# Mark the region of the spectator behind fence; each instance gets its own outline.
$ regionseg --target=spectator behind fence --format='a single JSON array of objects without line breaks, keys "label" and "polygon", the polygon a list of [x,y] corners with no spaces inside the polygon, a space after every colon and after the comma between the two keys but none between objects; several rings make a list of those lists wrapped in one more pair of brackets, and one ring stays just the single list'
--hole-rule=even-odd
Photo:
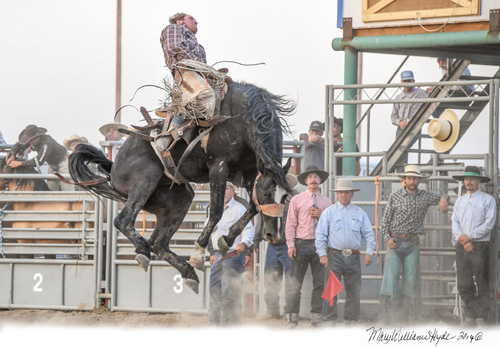
[{"label": "spectator behind fence", "polygon": [[420,168],[416,165],[406,165],[404,174],[395,174],[403,180],[404,188],[396,191],[391,194],[385,210],[381,225],[381,231],[387,246],[384,270],[380,294],[382,320],[385,324],[406,322],[417,319],[420,302],[420,287],[421,289],[419,235],[424,233],[423,222],[428,209],[432,205],[439,204],[439,211],[446,213],[448,208],[447,196],[433,192],[426,191],[417,189],[421,179],[429,177],[420,173]]},{"label": "spectator behind fence", "polygon": [[6,142],[1,131],[0,132],[0,144],[6,144]]},{"label": "spectator behind fence", "polygon": [[[423,103],[394,103],[391,115],[391,123],[397,127],[396,140],[401,134],[420,108]],[[414,99],[427,98],[427,93],[423,89],[416,87],[404,87],[402,92],[396,96],[396,100]],[[405,151],[403,155],[399,159],[394,166],[394,169],[400,172],[403,171],[404,164],[408,162],[408,151]],[[414,75],[412,71],[408,70],[401,73],[401,83],[415,83]],[[412,139],[408,147],[411,148],[420,136],[421,132],[420,130],[418,136]]]},{"label": "spectator behind fence", "polygon": [[124,125],[119,123],[112,122],[104,125],[99,128],[100,133],[104,136],[106,141],[122,141],[122,143],[125,139],[124,138],[125,134],[119,132],[118,129],[126,129],[128,128]]},{"label": "spectator behind fence", "polygon": [[490,299],[492,295],[490,288],[490,247],[491,233],[495,225],[497,210],[496,200],[490,195],[483,192],[479,189],[481,183],[489,182],[490,178],[481,175],[479,168],[474,166],[467,166],[463,175],[453,176],[456,180],[463,181],[467,193],[457,199],[453,209],[452,220],[452,244],[456,249],[456,259],[457,285],[460,296],[465,304],[465,324],[470,326],[485,325],[490,317]]},{"label": "spectator behind fence", "polygon": [[304,155],[304,159],[302,165],[303,168],[307,168],[311,166],[315,166],[320,170],[324,170],[325,155],[325,151],[324,144],[325,146],[324,131],[324,123],[316,120],[311,123],[308,133],[309,138],[309,142],[305,150]]},{"label": "spectator behind fence", "polygon": [[71,152],[73,152],[76,146],[80,144],[88,144],[88,141],[86,137],[81,137],[75,134],[72,135],[68,138],[70,139],[65,139],[63,143],[67,150]]},{"label": "spectator behind fence", "polygon": [[[334,143],[334,149],[335,153],[343,153],[343,140],[342,136],[343,130],[343,119],[334,117],[333,137]],[[336,170],[337,176],[342,176],[342,172],[343,164],[342,166],[343,158],[339,157],[336,161]],[[356,164],[355,171],[357,177],[361,171],[360,163],[360,159],[358,156],[356,159]],[[356,152],[359,152],[359,148],[356,143]]]},{"label": "spectator behind fence", "polygon": [[[38,169],[46,162],[48,165],[50,173],[58,172],[61,174],[69,174],[68,165],[68,155],[65,147],[56,142],[52,137],[46,134],[47,129],[33,125],[29,125],[20,133],[18,142],[12,148],[11,153],[13,156],[9,157],[8,165],[13,168],[22,166],[33,167]],[[47,182],[49,189],[54,190],[72,191],[75,190],[73,185],[64,183],[58,179],[56,180],[50,180]],[[28,147],[29,147],[38,154],[35,158],[28,160],[19,160],[17,156],[21,156]]]},{"label": "spectator behind fence", "polygon": [[286,305],[289,312],[286,316],[288,328],[295,328],[298,324],[302,286],[307,269],[311,266],[313,285],[311,300],[311,326],[318,326],[322,324],[321,318],[322,304],[321,296],[324,288],[324,269],[320,262],[315,246],[316,232],[316,225],[323,211],[333,203],[320,193],[320,186],[328,177],[328,173],[315,167],[308,167],[306,171],[297,177],[300,184],[308,187],[306,191],[293,197],[290,202],[285,230],[289,256],[292,260],[291,274],[292,278],[292,284]]}]

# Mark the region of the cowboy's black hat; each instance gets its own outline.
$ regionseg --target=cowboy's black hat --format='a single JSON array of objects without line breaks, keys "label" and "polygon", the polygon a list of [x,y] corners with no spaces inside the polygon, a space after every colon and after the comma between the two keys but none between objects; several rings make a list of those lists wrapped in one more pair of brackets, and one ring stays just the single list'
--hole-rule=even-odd
[{"label": "cowboy's black hat", "polygon": [[31,124],[32,125],[28,125],[20,134],[19,137],[18,142],[24,145],[26,144],[33,139],[46,133],[47,129]]},{"label": "cowboy's black hat", "polygon": [[304,172],[297,176],[297,178],[298,182],[302,185],[306,185],[305,180],[309,174],[313,173],[317,174],[320,178],[322,183],[327,179],[329,175],[328,172],[320,170],[315,166],[309,166]]},{"label": "cowboy's black hat", "polygon": [[463,175],[458,175],[452,176],[453,178],[457,180],[462,181],[467,177],[479,178],[482,184],[490,181],[491,179],[485,176],[482,176],[479,168],[475,166],[466,166],[465,171]]}]

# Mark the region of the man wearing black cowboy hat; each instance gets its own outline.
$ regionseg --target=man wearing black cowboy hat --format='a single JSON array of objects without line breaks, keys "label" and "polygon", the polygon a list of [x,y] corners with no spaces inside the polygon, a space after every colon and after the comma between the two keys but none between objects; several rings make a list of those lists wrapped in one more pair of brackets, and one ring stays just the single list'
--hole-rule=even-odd
[{"label": "man wearing black cowboy hat", "polygon": [[490,178],[481,175],[479,168],[475,166],[467,166],[463,175],[452,176],[458,181],[462,181],[467,192],[457,199],[453,209],[452,222],[452,244],[456,249],[457,284],[459,293],[465,304],[465,324],[473,326],[478,325],[484,325],[488,319],[490,310],[489,259],[491,233],[495,225],[497,211],[497,207],[494,197],[479,190],[480,184],[489,182]]},{"label": "man wearing black cowboy hat", "polygon": [[[21,166],[38,168],[46,162],[51,172],[58,172],[62,174],[69,174],[66,148],[58,143],[50,136],[46,134],[47,129],[33,125],[29,125],[20,133],[18,141],[13,147],[11,151],[11,155],[8,160],[8,165],[14,169]],[[74,190],[74,186],[69,184],[64,183],[59,180],[49,180],[47,183],[50,190],[59,190],[70,191]],[[16,155],[21,155],[28,147],[37,152],[37,156],[29,160],[16,160]]]},{"label": "man wearing black cowboy hat", "polygon": [[448,210],[447,196],[433,192],[417,189],[421,179],[428,178],[428,175],[421,174],[419,166],[415,165],[406,165],[404,174],[395,174],[401,178],[405,187],[392,193],[389,198],[381,224],[381,231],[387,246],[384,270],[380,294],[382,321],[387,324],[398,321],[407,321],[417,318],[420,301],[420,289],[421,285],[420,270],[420,259],[419,236],[425,232],[423,224],[427,210],[432,205],[439,204],[439,209],[443,214]]},{"label": "man wearing black cowboy hat", "polygon": [[310,264],[313,280],[313,288],[311,300],[311,325],[316,326],[321,325],[322,300],[321,296],[324,288],[324,268],[321,264],[315,246],[316,226],[323,210],[332,204],[331,200],[320,194],[320,186],[328,177],[328,173],[312,166],[297,177],[299,183],[308,187],[306,191],[293,197],[290,202],[287,218],[285,233],[289,256],[292,260],[291,271],[292,283],[289,296],[286,305],[288,311],[286,315],[289,328],[297,327],[300,307],[301,287],[308,267]]}]

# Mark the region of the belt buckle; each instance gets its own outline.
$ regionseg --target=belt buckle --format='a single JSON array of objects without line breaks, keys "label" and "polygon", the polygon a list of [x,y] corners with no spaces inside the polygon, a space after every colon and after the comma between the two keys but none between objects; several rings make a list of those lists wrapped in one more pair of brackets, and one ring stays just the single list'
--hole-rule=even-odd
[{"label": "belt buckle", "polygon": [[342,253],[343,256],[347,257],[352,255],[352,250],[350,249],[343,249],[341,253]]}]

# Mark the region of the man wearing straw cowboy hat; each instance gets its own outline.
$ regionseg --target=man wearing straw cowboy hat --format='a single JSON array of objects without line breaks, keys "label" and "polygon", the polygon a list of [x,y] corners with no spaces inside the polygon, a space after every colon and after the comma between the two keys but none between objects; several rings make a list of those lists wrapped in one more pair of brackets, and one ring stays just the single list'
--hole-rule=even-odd
[{"label": "man wearing straw cowboy hat", "polygon": [[293,197],[290,202],[285,231],[289,257],[292,259],[291,271],[292,283],[289,297],[286,304],[288,312],[286,316],[289,328],[297,327],[300,307],[301,289],[306,272],[310,264],[313,280],[313,288],[311,300],[311,325],[316,326],[321,325],[322,301],[321,297],[324,287],[324,269],[319,260],[315,246],[316,233],[315,232],[317,223],[323,211],[332,204],[330,199],[320,194],[320,186],[328,177],[328,173],[312,166],[297,177],[299,183],[307,187],[306,191]]},{"label": "man wearing straw cowboy hat", "polygon": [[[316,230],[316,237],[315,246],[322,265],[332,271],[338,280],[344,279],[346,294],[346,300],[344,308],[344,321],[346,325],[353,325],[358,321],[360,310],[361,268],[360,255],[361,241],[364,240],[366,244],[366,253],[363,260],[366,267],[372,263],[372,254],[376,246],[376,241],[369,218],[365,211],[351,203],[354,192],[361,190],[353,188],[351,179],[339,179],[337,186],[333,191],[337,193],[338,202],[324,210],[319,220]],[[334,327],[337,316],[337,295],[332,308],[327,301],[323,301],[322,319],[325,325]]]},{"label": "man wearing straw cowboy hat", "polygon": [[[46,161],[49,167],[49,171],[54,172],[58,172],[62,174],[69,174],[68,163],[68,155],[65,147],[56,142],[52,137],[46,134],[47,129],[31,124],[27,126],[20,134],[18,141],[13,147],[11,151],[12,156],[8,160],[8,165],[13,168],[23,166],[36,168],[42,166]],[[75,190],[73,185],[64,183],[59,180],[49,180],[47,184],[50,190],[55,190],[71,191]],[[28,147],[37,152],[37,156],[29,160],[16,160],[15,156],[23,153]]]},{"label": "man wearing straw cowboy hat", "polygon": [[458,181],[462,181],[467,192],[457,199],[453,209],[452,220],[452,244],[456,249],[457,285],[459,293],[465,304],[465,325],[484,325],[489,316],[489,301],[491,293],[489,285],[489,257],[491,233],[495,225],[497,210],[496,200],[490,195],[483,192],[479,189],[481,183],[489,182],[490,178],[481,175],[479,168],[475,166],[467,166],[463,175],[452,176]]},{"label": "man wearing straw cowboy hat", "polygon": [[[445,213],[448,208],[447,197],[444,195],[417,189],[421,179],[429,177],[420,173],[420,168],[416,165],[406,165],[404,174],[395,174],[403,180],[404,188],[396,191],[391,194],[385,210],[381,225],[381,231],[387,246],[387,250],[380,295],[382,319],[387,324],[393,321],[405,321],[416,318],[418,313],[420,294],[420,266],[419,235],[424,233],[423,223],[428,207],[439,203],[439,211]],[[399,280],[402,271],[402,277],[401,284]]]},{"label": "man wearing straw cowboy hat", "polygon": [[77,145],[82,144],[88,144],[88,139],[85,137],[81,137],[76,134],[72,134],[69,138],[70,139],[65,139],[63,143],[66,148],[70,151],[73,152]]}]

